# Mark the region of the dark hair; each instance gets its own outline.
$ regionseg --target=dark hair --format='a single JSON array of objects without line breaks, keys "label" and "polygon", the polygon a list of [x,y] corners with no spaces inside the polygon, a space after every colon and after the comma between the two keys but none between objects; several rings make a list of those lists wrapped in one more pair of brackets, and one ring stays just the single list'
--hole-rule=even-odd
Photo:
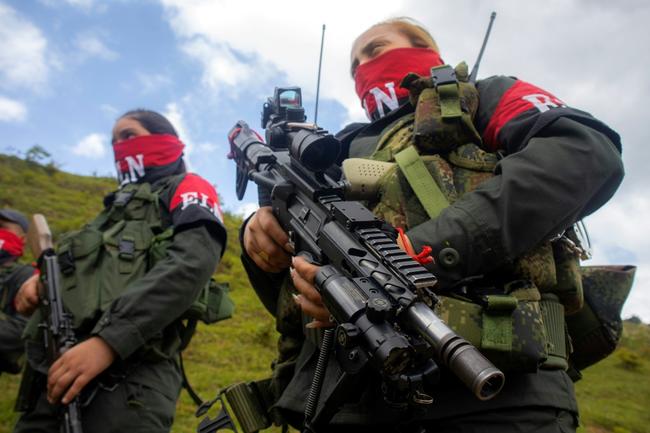
[{"label": "dark hair", "polygon": [[169,120],[162,115],[154,111],[138,108],[127,112],[117,119],[128,118],[138,121],[150,134],[167,134],[179,137],[175,129]]}]

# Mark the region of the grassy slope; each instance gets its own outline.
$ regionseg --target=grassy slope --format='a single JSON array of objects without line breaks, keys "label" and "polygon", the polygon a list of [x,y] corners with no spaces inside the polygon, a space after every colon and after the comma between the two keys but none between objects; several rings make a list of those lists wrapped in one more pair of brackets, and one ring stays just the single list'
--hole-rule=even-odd
[{"label": "grassy slope", "polygon": [[[271,317],[263,308],[249,287],[238,257],[237,228],[241,220],[232,216],[226,217],[230,240],[227,251],[218,271],[220,280],[230,282],[236,309],[235,318],[210,326],[201,326],[184,356],[188,375],[193,386],[204,399],[211,398],[219,387],[239,381],[262,378],[268,375],[275,350],[275,333]],[[582,414],[583,431],[598,433],[650,433],[650,392],[650,327],[643,325],[627,324],[621,349],[604,361],[586,370],[583,379],[576,386]],[[25,162],[16,158],[0,155],[0,207],[8,206],[17,208],[27,213],[40,212],[47,215],[55,235],[78,227],[95,215],[101,207],[100,197],[115,187],[114,179],[80,177]],[[1,375],[0,382],[0,433],[10,432],[16,416],[11,410],[18,386],[18,377]],[[197,419],[193,417],[194,404],[183,390],[178,406],[174,432],[196,432]]]}]

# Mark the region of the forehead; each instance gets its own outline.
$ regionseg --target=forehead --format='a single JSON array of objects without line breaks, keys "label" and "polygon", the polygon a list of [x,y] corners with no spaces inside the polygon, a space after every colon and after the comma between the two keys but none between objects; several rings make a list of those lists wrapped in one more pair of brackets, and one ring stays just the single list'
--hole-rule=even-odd
[{"label": "forehead", "polygon": [[352,49],[352,58],[354,59],[365,46],[377,39],[388,39],[397,41],[406,42],[410,44],[410,40],[397,29],[394,25],[388,24],[379,24],[381,25],[374,26],[367,30],[358,37],[353,44]]},{"label": "forehead", "polygon": [[114,133],[127,128],[131,128],[138,129],[143,128],[142,124],[138,121],[134,119],[128,117],[124,117],[117,120],[115,124],[113,129],[113,133]]}]

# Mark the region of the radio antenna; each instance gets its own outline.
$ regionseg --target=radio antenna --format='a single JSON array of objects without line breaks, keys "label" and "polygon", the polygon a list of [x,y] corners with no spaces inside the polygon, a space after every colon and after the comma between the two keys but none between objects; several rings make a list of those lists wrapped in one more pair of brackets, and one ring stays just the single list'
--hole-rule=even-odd
[{"label": "radio antenna", "polygon": [[496,12],[493,11],[490,16],[490,20],[478,57],[473,67],[469,77],[469,82],[474,83],[477,75],[479,66],[489,37],[493,23],[496,17]]},{"label": "radio antenna", "polygon": [[320,49],[320,53],[318,69],[317,84],[316,94],[315,109],[314,120],[314,124],[317,124],[318,109],[319,99],[319,94],[321,74],[322,60],[323,54],[324,40],[324,36],[326,27],[324,23],[322,26],[321,44]]}]

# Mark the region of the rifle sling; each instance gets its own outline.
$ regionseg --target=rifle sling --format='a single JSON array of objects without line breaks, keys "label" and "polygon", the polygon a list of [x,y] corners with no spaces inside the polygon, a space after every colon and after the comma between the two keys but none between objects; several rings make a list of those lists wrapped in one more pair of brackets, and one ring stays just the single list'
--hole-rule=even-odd
[{"label": "rifle sling", "polygon": [[430,173],[414,146],[410,146],[402,151],[394,155],[395,160],[418,199],[428,215],[430,219],[435,219],[441,212],[445,208],[449,206],[449,203]]}]

